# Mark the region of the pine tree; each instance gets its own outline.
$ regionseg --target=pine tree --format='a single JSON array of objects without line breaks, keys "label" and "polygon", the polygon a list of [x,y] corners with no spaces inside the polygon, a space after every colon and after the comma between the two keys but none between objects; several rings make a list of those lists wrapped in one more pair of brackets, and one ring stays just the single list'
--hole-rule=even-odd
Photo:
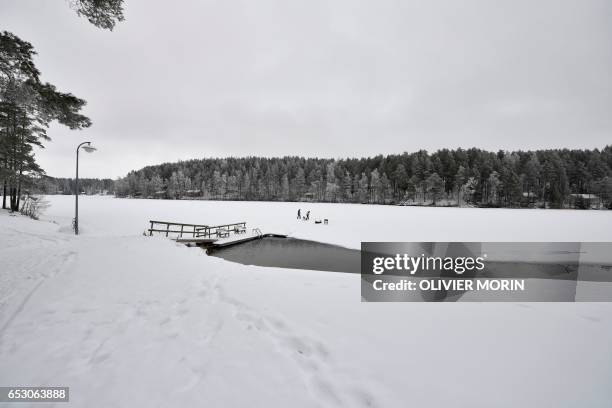
[{"label": "pine tree", "polygon": [[350,202],[352,198],[352,177],[348,171],[344,171],[343,177],[339,178],[340,183],[339,188],[339,192],[341,199],[341,201],[346,202]]},{"label": "pine tree", "polygon": [[427,179],[426,183],[427,187],[427,191],[429,195],[433,201],[432,203],[435,207],[437,201],[441,198],[444,191],[444,182],[438,174],[434,172]]},{"label": "pine tree", "polygon": [[294,182],[295,188],[295,192],[296,200],[300,200],[302,198],[305,191],[305,184],[306,184],[304,171],[302,167],[300,167],[297,172]]},{"label": "pine tree", "polygon": [[381,182],[379,173],[377,169],[375,169],[371,172],[370,179],[370,188],[372,200],[371,201],[375,203],[381,203]]},{"label": "pine tree", "polygon": [[370,201],[370,193],[368,177],[366,176],[365,172],[363,172],[361,177],[359,180],[359,186],[358,193],[360,201],[360,202],[365,203],[369,203]]},{"label": "pine tree", "polygon": [[86,102],[70,94],[58,92],[52,84],[40,82],[40,74],[33,61],[35,52],[31,44],[8,32],[0,32],[0,165],[3,182],[3,208],[6,208],[6,194],[10,194],[10,206],[13,211],[18,210],[23,187],[42,174],[42,170],[35,162],[33,151],[34,146],[43,147],[43,141],[50,140],[46,132],[51,122],[55,121],[72,129],[80,129],[91,125],[90,120],[79,113]]},{"label": "pine tree", "polygon": [[290,199],[290,190],[288,176],[285,172],[282,177],[281,186],[281,197],[280,197],[282,201],[289,201]]},{"label": "pine tree", "polygon": [[381,197],[381,201],[383,204],[387,203],[387,200],[390,196],[392,192],[391,189],[391,183],[386,173],[383,172],[380,182],[381,184],[381,191],[380,193]]},{"label": "pine tree", "polygon": [[393,174],[392,180],[394,185],[394,195],[397,197],[403,195],[408,185],[408,180],[409,178],[406,169],[404,165],[400,163],[396,168]]},{"label": "pine tree", "polygon": [[502,183],[497,172],[493,171],[489,176],[487,184],[488,185],[487,189],[487,193],[485,196],[487,203],[497,204],[499,199],[499,191]]},{"label": "pine tree", "polygon": [[167,192],[168,196],[172,199],[176,199],[180,198],[180,191],[179,180],[176,172],[172,172],[171,176],[168,181],[168,185]]},{"label": "pine tree", "polygon": [[408,180],[405,196],[405,198],[412,201],[416,201],[419,191],[420,186],[420,182],[418,178],[418,176],[414,175]]},{"label": "pine tree", "polygon": [[461,165],[460,165],[454,178],[454,187],[456,191],[457,195],[457,205],[461,207],[461,196],[463,191],[463,187],[468,179],[468,175],[466,169]]},{"label": "pine tree", "polygon": [[334,202],[338,200],[336,196],[338,191],[338,187],[336,179],[335,170],[335,162],[331,162],[327,164],[326,174],[325,201]]},{"label": "pine tree", "polygon": [[528,197],[532,198],[531,197],[534,192],[538,191],[538,188],[540,176],[541,166],[538,159],[536,153],[531,153],[530,157],[525,166],[525,176],[526,190]]}]

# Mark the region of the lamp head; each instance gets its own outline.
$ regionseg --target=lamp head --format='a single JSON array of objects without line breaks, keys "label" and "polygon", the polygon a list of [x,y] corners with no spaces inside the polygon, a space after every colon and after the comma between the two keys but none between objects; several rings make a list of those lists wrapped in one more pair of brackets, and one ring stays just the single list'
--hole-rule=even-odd
[{"label": "lamp head", "polygon": [[90,143],[81,147],[83,148],[82,149],[89,153],[91,153],[97,150],[95,147],[93,147]]}]

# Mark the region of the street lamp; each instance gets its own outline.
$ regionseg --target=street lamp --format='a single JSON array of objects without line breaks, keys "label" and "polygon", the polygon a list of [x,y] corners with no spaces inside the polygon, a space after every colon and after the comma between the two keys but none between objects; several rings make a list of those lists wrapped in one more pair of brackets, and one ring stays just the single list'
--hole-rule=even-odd
[{"label": "street lamp", "polygon": [[73,224],[75,235],[78,235],[79,231],[78,222],[78,206],[79,186],[78,182],[79,180],[78,175],[79,155],[79,151],[82,147],[86,152],[91,153],[97,149],[95,147],[91,146],[91,142],[84,142],[79,144],[76,150],[76,179],[75,202],[75,216]]}]

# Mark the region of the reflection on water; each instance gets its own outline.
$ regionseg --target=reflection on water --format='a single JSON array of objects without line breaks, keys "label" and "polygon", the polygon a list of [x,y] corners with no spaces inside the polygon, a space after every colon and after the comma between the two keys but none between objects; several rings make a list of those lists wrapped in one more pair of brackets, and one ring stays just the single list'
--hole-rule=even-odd
[{"label": "reflection on water", "polygon": [[312,241],[289,238],[268,237],[225,248],[213,250],[210,255],[246,265],[327,271],[356,273],[360,273],[360,251]]}]

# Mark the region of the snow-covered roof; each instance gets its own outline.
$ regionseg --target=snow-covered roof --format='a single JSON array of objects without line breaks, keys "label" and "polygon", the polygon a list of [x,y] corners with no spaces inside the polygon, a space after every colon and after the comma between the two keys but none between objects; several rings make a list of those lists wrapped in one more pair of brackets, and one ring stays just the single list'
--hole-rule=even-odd
[{"label": "snow-covered roof", "polygon": [[580,197],[584,199],[594,199],[599,198],[596,194],[578,193],[572,193],[571,196],[576,197]]}]

